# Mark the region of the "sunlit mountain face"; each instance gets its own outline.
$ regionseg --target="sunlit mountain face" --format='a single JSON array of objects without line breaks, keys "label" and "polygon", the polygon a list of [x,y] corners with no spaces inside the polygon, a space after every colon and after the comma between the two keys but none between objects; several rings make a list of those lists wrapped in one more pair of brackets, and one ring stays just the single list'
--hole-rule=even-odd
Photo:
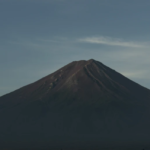
[{"label": "sunlit mountain face", "polygon": [[32,149],[36,148],[43,149],[62,149],[89,149],[87,148],[95,149],[101,148],[112,149],[110,148],[119,149],[135,149],[144,147],[148,148],[150,140],[150,90],[141,86],[101,63],[95,60],[91,59],[87,61],[84,60],[72,62],[53,73],[37,81],[5,95],[0,98],[0,139],[2,148],[16,148]]}]

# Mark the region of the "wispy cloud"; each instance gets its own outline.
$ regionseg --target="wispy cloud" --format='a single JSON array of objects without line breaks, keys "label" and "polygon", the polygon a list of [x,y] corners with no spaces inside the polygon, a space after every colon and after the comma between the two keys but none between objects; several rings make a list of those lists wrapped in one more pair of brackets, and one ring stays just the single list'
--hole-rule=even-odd
[{"label": "wispy cloud", "polygon": [[83,42],[97,44],[101,44],[113,46],[120,46],[127,47],[142,48],[149,47],[147,43],[142,43],[130,41],[125,41],[121,39],[117,38],[105,37],[102,36],[98,37],[90,37],[82,38],[78,39],[79,42]]},{"label": "wispy cloud", "polygon": [[120,73],[127,77],[131,78],[140,79],[144,77],[144,78],[148,78],[147,74],[150,73],[148,71],[144,70],[137,70],[133,71],[124,71]]}]

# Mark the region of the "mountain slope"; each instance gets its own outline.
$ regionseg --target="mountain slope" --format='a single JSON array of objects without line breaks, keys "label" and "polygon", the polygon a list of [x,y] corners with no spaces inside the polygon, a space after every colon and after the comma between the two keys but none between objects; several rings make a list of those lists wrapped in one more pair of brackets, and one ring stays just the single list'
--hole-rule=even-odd
[{"label": "mountain slope", "polygon": [[150,90],[147,89],[130,80],[113,70],[99,62],[92,59],[87,61],[76,61],[69,64],[49,75],[31,84],[21,88],[15,91],[0,97],[0,117],[1,121],[0,128],[1,137],[3,142],[13,146],[20,146],[34,147],[34,143],[39,143],[35,146],[43,148],[44,145],[47,148],[58,145],[61,147],[70,146],[86,147],[88,144],[95,145],[98,147],[105,146],[109,143],[113,144],[124,143],[121,145],[126,145],[130,148],[129,144],[133,145],[140,144],[148,144],[150,137],[149,121],[150,109]]}]

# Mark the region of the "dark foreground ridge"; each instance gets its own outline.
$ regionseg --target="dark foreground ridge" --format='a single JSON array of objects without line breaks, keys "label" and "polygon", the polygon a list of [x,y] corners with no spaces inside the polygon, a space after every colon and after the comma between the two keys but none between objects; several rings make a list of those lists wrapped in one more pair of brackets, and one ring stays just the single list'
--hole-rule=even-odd
[{"label": "dark foreground ridge", "polygon": [[10,93],[0,97],[0,147],[4,148],[23,149],[79,149],[98,149],[102,148],[109,149],[135,149],[150,148],[149,144],[150,140],[150,90],[147,89],[132,81],[108,67],[101,63],[92,59],[87,61],[75,61],[65,66],[53,73],[35,82]]}]

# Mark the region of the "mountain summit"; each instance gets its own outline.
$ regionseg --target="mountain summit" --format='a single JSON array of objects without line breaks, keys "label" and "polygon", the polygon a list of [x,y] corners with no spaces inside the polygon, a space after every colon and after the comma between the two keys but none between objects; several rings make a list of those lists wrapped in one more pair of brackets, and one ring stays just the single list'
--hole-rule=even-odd
[{"label": "mountain summit", "polygon": [[150,113],[150,90],[143,87],[127,78],[101,63],[92,59],[86,61],[82,60],[72,62],[53,73],[33,83],[23,87],[15,91],[0,97],[0,138],[4,147],[10,146],[16,148],[86,148],[95,148],[125,146],[125,147],[148,146],[150,139],[150,128],[149,130],[150,123],[149,119]]}]

